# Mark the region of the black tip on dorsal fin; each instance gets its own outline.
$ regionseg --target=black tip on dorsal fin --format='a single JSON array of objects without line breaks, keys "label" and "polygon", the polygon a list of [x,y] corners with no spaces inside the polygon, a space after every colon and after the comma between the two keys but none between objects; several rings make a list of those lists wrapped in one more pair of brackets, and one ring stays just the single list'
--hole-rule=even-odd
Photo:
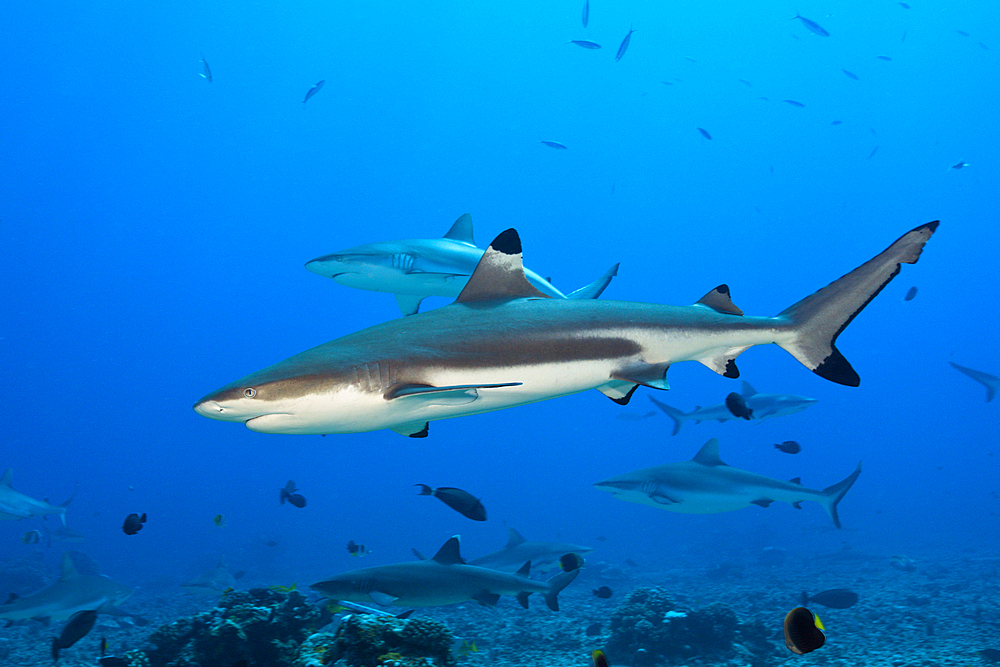
[{"label": "black tip on dorsal fin", "polygon": [[532,285],[527,279],[524,272],[521,253],[521,241],[516,231],[512,228],[505,231],[496,237],[484,254],[465,287],[455,302],[469,304],[479,302],[504,301],[521,298],[550,298]]},{"label": "black tip on dorsal fin", "polygon": [[470,213],[465,213],[456,220],[443,238],[445,238],[460,242],[467,243],[474,246],[475,242],[473,236],[473,225]]},{"label": "black tip on dorsal fin", "polygon": [[730,297],[730,292],[726,283],[714,288],[695,303],[706,306],[720,313],[736,315],[740,316],[744,315],[743,311],[733,304]]}]

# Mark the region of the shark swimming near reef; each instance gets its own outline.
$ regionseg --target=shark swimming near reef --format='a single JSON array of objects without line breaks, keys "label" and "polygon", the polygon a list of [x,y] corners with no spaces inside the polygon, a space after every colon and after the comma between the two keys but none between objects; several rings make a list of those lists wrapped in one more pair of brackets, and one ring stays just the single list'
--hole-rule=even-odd
[{"label": "shark swimming near reef", "polygon": [[224,558],[220,558],[215,568],[195,576],[180,586],[189,594],[218,595],[235,587],[236,580],[226,564]]},{"label": "shark swimming near reef", "polygon": [[[742,395],[746,404],[752,411],[752,419],[759,422],[769,418],[788,415],[802,411],[819,401],[815,399],[788,394],[760,394],[747,381],[742,382]],[[674,421],[673,435],[677,435],[686,421],[690,420],[696,423],[712,420],[720,422],[742,419],[732,413],[726,403],[703,407],[699,406],[691,412],[686,413],[663,403],[649,395],[650,400],[663,412]]]},{"label": "shark swimming near reef", "polygon": [[60,579],[50,586],[35,593],[22,597],[12,596],[6,604],[0,605],[0,619],[11,623],[31,619],[47,622],[65,619],[80,611],[94,610],[100,613],[122,616],[134,616],[115,607],[132,595],[132,589],[105,576],[79,574],[68,553],[63,555],[61,575]]},{"label": "shark swimming near reef", "polygon": [[458,536],[454,536],[430,559],[353,570],[311,585],[310,588],[332,599],[406,607],[430,607],[470,601],[493,607],[502,595],[515,596],[522,607],[528,608],[528,597],[534,593],[541,593],[550,609],[558,612],[558,593],[579,575],[578,569],[558,574],[547,581],[531,580],[529,576],[531,563],[526,561],[516,573],[507,573],[467,564],[461,556]]},{"label": "shark swimming near reef", "polygon": [[815,501],[822,505],[837,528],[841,527],[837,509],[839,503],[861,473],[860,462],[852,474],[839,483],[821,490],[810,489],[803,486],[798,478],[788,481],[782,481],[729,466],[720,459],[718,440],[713,438],[707,442],[691,460],[650,467],[616,476],[594,484],[599,489],[611,492],[619,499],[680,513],[699,514],[717,513],[742,509],[754,505],[765,507],[776,501],[787,502],[799,510],[803,501]]},{"label": "shark swimming near reef", "polygon": [[58,514],[64,526],[66,524],[65,513],[72,500],[72,496],[61,505],[51,505],[47,499],[39,501],[12,489],[12,469],[8,468],[0,478],[0,520],[17,520],[32,517],[44,517],[51,514]]},{"label": "shark swimming near reef", "polygon": [[[373,291],[394,293],[403,316],[418,313],[421,301],[428,296],[458,297],[485,252],[474,243],[472,217],[467,212],[457,219],[441,239],[412,239],[365,244],[316,258],[306,263],[306,269],[349,287]],[[615,265],[591,284],[566,295],[552,285],[550,281],[525,267],[526,278],[536,288],[551,297],[582,299],[598,298],[616,274],[619,264]]]},{"label": "shark swimming near reef", "polygon": [[671,364],[694,359],[727,378],[739,377],[734,359],[751,346],[776,343],[817,375],[845,386],[858,386],[861,379],[834,344],[842,331],[900,270],[901,263],[915,263],[938,224],[932,221],[906,233],[879,255],[773,317],[745,316],[731,301],[727,285],[716,286],[690,307],[616,301],[549,298],[529,283],[523,270],[520,239],[513,228],[500,234],[490,246],[455,303],[442,308],[376,325],[311,349],[239,379],[203,397],[193,406],[196,412],[212,419],[242,423],[256,432],[300,434],[351,433],[387,429],[412,437],[426,437],[430,421],[499,410],[594,389],[625,405],[639,385],[667,390],[666,372]]},{"label": "shark swimming near reef", "polygon": [[[468,561],[467,564],[505,572],[516,572],[529,560],[532,564],[532,571],[543,573],[559,567],[560,558],[568,553],[574,553],[582,555],[592,552],[594,548],[568,543],[527,541],[516,529],[508,528],[508,542],[502,549]],[[426,560],[425,556],[414,549],[414,555],[421,560]]]}]

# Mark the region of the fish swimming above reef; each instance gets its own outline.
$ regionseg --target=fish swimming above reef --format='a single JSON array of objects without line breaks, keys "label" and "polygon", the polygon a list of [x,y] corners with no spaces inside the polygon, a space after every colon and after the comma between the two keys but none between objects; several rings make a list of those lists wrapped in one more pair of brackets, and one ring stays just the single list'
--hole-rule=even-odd
[{"label": "fish swimming above reef", "polygon": [[307,502],[303,495],[297,493],[298,489],[293,480],[288,480],[284,488],[279,489],[279,500],[281,505],[284,505],[286,501],[290,504],[298,508],[304,508]]},{"label": "fish swimming above reef", "polygon": [[[573,554],[582,560],[582,555],[592,552],[594,548],[568,543],[527,541],[516,529],[508,528],[508,542],[502,549],[471,560],[470,565],[506,572],[515,572],[522,567],[525,562],[531,561],[533,571],[543,573],[562,567],[562,560],[568,555]],[[426,559],[419,551],[413,550],[416,557],[422,560]]]},{"label": "fish swimming above reef", "polygon": [[448,540],[431,559],[380,566],[350,571],[311,585],[310,588],[332,599],[408,607],[430,607],[472,601],[491,607],[495,606],[501,595],[514,595],[523,608],[528,608],[528,597],[534,593],[542,593],[549,608],[558,612],[558,593],[575,579],[580,570],[559,573],[546,582],[528,578],[531,564],[527,562],[515,573],[507,573],[467,564],[460,554],[459,536],[454,536]]},{"label": "fish swimming above reef", "polygon": [[[788,394],[761,394],[750,383],[742,381],[742,397],[746,406],[751,410],[753,419],[758,422],[774,417],[790,415],[804,410],[818,402],[817,399]],[[686,421],[699,422],[713,420],[721,422],[740,419],[729,407],[727,402],[704,407],[699,406],[691,412],[687,413],[665,404],[650,396],[650,400],[663,412],[674,421],[673,435],[677,435]]]},{"label": "fish swimming above reef", "polygon": [[426,437],[430,421],[499,410],[595,389],[623,406],[640,385],[667,390],[666,372],[671,364],[694,359],[727,378],[739,377],[735,357],[754,345],[776,343],[819,376],[842,385],[859,386],[860,378],[834,344],[841,332],[899,271],[901,263],[915,263],[938,224],[932,221],[905,234],[876,257],[773,317],[744,316],[730,299],[728,286],[716,286],[690,307],[603,300],[550,298],[528,282],[523,269],[520,238],[512,228],[495,238],[453,305],[379,324],[306,351],[237,380],[203,397],[193,407],[196,412],[212,419],[242,423],[256,432],[308,434],[351,433],[388,429],[412,437]]},{"label": "fish swimming above reef", "polygon": [[50,586],[35,593],[21,597],[13,596],[6,604],[0,605],[0,620],[15,622],[30,619],[58,621],[66,619],[81,611],[94,610],[100,613],[122,616],[133,616],[118,609],[117,605],[126,600],[133,593],[132,589],[116,582],[105,576],[79,574],[69,554],[65,553],[62,560],[61,578]]},{"label": "fish swimming above reef", "polygon": [[0,520],[18,520],[33,517],[43,518],[52,514],[58,514],[63,525],[66,525],[65,513],[74,496],[72,496],[60,505],[52,505],[47,500],[37,500],[12,489],[12,469],[8,467],[0,478]]},{"label": "fish swimming above reef", "polygon": [[229,570],[224,558],[220,558],[215,568],[200,574],[190,579],[180,586],[189,594],[212,595],[218,595],[230,589],[235,588],[236,578]]},{"label": "fish swimming above reef", "polygon": [[821,631],[824,629],[821,620],[805,607],[796,607],[787,614],[783,624],[784,638],[786,647],[794,653],[801,655],[820,648],[825,642],[825,634]]},{"label": "fish swimming above reef", "polygon": [[[365,244],[314,259],[306,263],[306,269],[349,287],[373,291],[394,293],[402,315],[412,315],[418,312],[421,301],[428,296],[458,297],[485,253],[474,244],[472,217],[464,213],[455,222],[442,239],[413,239]],[[593,283],[567,295],[563,294],[548,281],[529,269],[525,269],[525,275],[532,285],[549,296],[582,299],[597,298],[610,283],[618,268],[617,264]]]},{"label": "fish swimming above reef", "polygon": [[746,420],[750,420],[754,419],[753,409],[748,406],[746,401],[743,396],[736,392],[732,392],[726,396],[725,403],[726,407],[735,417]]},{"label": "fish swimming above reef", "polygon": [[53,639],[51,653],[54,660],[59,660],[59,652],[63,649],[72,647],[75,643],[88,634],[96,622],[97,614],[96,610],[85,610],[77,612],[70,617],[59,635]]},{"label": "fish swimming above reef", "polygon": [[861,464],[844,480],[820,491],[803,487],[798,477],[786,482],[729,466],[720,459],[718,440],[713,438],[707,442],[691,460],[655,466],[619,475],[594,484],[599,489],[611,492],[616,498],[680,513],[699,514],[717,513],[741,509],[755,505],[766,508],[775,501],[786,502],[799,510],[803,501],[814,501],[822,505],[838,529],[842,528],[836,507],[861,473]]},{"label": "fish swimming above reef", "polygon": [[846,609],[852,607],[858,602],[859,596],[854,592],[847,589],[831,589],[811,596],[804,592],[801,595],[801,603],[803,607],[810,602],[814,602],[831,608],[842,609]]},{"label": "fish swimming above reef", "polygon": [[801,451],[801,447],[799,443],[795,441],[785,441],[779,444],[774,444],[774,448],[782,452],[789,454],[796,454]]},{"label": "fish swimming above reef", "polygon": [[948,362],[951,366],[984,386],[986,390],[986,402],[991,402],[995,397],[1000,386],[1000,377],[995,376],[987,373],[960,365],[953,362]]},{"label": "fish swimming above reef", "polygon": [[122,528],[123,532],[127,535],[135,535],[142,529],[147,520],[147,513],[140,515],[136,513],[130,513],[124,520]]},{"label": "fish swimming above reef", "polygon": [[477,521],[485,521],[487,517],[485,508],[480,499],[461,489],[450,487],[441,487],[435,488],[422,484],[417,484],[421,489],[417,495],[427,495],[436,497],[449,507],[470,519]]}]

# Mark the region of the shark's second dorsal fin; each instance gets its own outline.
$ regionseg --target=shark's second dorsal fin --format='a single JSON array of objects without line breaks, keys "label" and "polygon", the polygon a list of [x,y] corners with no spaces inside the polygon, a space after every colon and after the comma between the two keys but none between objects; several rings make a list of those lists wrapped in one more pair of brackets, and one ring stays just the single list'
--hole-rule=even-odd
[{"label": "shark's second dorsal fin", "polygon": [[80,576],[75,565],[69,553],[65,551],[62,558],[61,575],[60,580],[66,581]]},{"label": "shark's second dorsal fin", "polygon": [[456,299],[456,303],[470,304],[479,302],[502,301],[528,297],[541,298],[551,298],[531,285],[526,277],[523,266],[521,242],[515,229],[508,229],[496,237],[484,254],[463,290]]},{"label": "shark's second dorsal fin", "polygon": [[13,472],[11,468],[7,468],[0,479],[0,485],[11,487],[12,485],[12,476]]},{"label": "shark's second dorsal fin", "polygon": [[750,397],[759,393],[750,383],[745,380],[742,383],[742,394],[744,398]]},{"label": "shark's second dorsal fin", "polygon": [[473,224],[471,216],[468,212],[458,218],[453,224],[447,233],[442,237],[476,246],[473,236]]},{"label": "shark's second dorsal fin", "polygon": [[508,532],[508,543],[506,544],[506,548],[510,548],[518,546],[526,541],[524,537],[515,529],[509,527]]},{"label": "shark's second dorsal fin", "polygon": [[446,565],[464,564],[465,562],[460,553],[460,537],[457,535],[450,538],[439,550],[433,557],[432,560],[441,564]]},{"label": "shark's second dorsal fin", "polygon": [[699,464],[711,467],[728,465],[721,460],[719,453],[719,444],[718,439],[714,438],[706,442],[703,446],[693,458],[692,461]]},{"label": "shark's second dorsal fin", "polygon": [[733,304],[730,297],[730,292],[726,283],[714,288],[695,303],[706,306],[720,313],[740,316],[744,315],[743,311]]}]

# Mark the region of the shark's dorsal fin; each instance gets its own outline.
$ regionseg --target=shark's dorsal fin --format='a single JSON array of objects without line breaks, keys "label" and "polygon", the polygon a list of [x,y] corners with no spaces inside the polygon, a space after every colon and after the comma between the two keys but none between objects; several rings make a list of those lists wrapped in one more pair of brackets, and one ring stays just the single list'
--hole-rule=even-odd
[{"label": "shark's dorsal fin", "polygon": [[515,229],[508,229],[496,237],[484,254],[463,290],[456,299],[456,303],[472,304],[480,302],[503,301],[529,297],[538,298],[551,298],[535,288],[526,278],[523,267],[521,242]]},{"label": "shark's dorsal fin", "polygon": [[703,446],[693,458],[692,461],[699,464],[711,467],[728,465],[721,460],[719,453],[719,444],[718,439],[714,438],[706,442]]},{"label": "shark's dorsal fin", "polygon": [[528,578],[530,574],[531,562],[530,560],[525,562],[523,566],[517,570],[515,574]]},{"label": "shark's dorsal fin", "polygon": [[473,224],[471,216],[468,212],[460,216],[453,224],[447,233],[442,237],[476,246],[473,236]]},{"label": "shark's dorsal fin", "polygon": [[745,380],[742,383],[742,395],[746,398],[755,395],[759,393],[750,383]]},{"label": "shark's dorsal fin", "polygon": [[740,316],[744,315],[743,311],[733,304],[730,297],[730,292],[727,284],[722,284],[710,291],[695,303],[697,304],[704,305],[720,313]]},{"label": "shark's dorsal fin", "polygon": [[10,592],[8,598],[3,604],[10,604],[21,598],[16,593]]},{"label": "shark's dorsal fin", "polygon": [[12,476],[13,472],[11,468],[7,468],[0,479],[0,485],[11,487],[12,485]]},{"label": "shark's dorsal fin", "polygon": [[789,480],[790,483],[796,484],[801,486],[802,484],[800,476]]},{"label": "shark's dorsal fin", "polygon": [[61,575],[60,580],[64,581],[79,577],[80,576],[74,563],[69,553],[65,551],[62,558]]},{"label": "shark's dorsal fin", "polygon": [[525,542],[525,539],[519,532],[512,528],[508,528],[508,541],[505,548],[510,548],[515,547]]},{"label": "shark's dorsal fin", "polygon": [[464,564],[464,560],[460,554],[460,537],[457,535],[450,538],[439,550],[433,557],[432,560],[443,565],[447,565]]}]

